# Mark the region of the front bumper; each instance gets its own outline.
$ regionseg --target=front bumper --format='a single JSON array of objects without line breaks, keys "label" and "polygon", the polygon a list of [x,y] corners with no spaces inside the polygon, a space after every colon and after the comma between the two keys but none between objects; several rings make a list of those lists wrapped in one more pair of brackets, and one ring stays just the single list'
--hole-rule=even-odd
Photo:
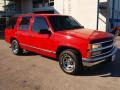
[{"label": "front bumper", "polygon": [[82,58],[82,61],[85,62],[90,62],[90,63],[99,61],[106,60],[106,58],[108,58],[115,55],[117,51],[117,48],[115,48],[112,53],[109,54],[101,57],[91,58],[93,59],[86,58]]}]

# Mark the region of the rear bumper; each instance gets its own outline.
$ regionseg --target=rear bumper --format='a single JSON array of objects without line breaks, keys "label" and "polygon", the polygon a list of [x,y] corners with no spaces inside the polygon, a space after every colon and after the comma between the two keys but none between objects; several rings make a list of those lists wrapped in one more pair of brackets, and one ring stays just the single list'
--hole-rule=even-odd
[{"label": "rear bumper", "polygon": [[105,59],[115,55],[117,51],[117,48],[115,48],[112,53],[109,54],[101,57],[93,58],[92,59],[86,58],[82,58],[82,61],[85,62],[91,62],[89,63],[100,61],[105,60]]}]

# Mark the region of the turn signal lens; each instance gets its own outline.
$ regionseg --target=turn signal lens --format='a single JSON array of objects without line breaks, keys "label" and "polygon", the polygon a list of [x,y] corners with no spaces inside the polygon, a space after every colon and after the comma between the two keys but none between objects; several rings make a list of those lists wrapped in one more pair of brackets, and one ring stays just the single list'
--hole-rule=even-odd
[{"label": "turn signal lens", "polygon": [[102,53],[100,51],[96,52],[90,52],[90,50],[92,50],[97,49],[102,47],[102,44],[101,43],[97,43],[95,44],[90,44],[88,45],[87,58],[91,58],[91,56],[94,56],[100,54]]},{"label": "turn signal lens", "polygon": [[88,50],[97,49],[97,48],[101,48],[103,46],[99,43],[97,44],[89,44],[88,46]]},{"label": "turn signal lens", "polygon": [[91,50],[92,49],[92,45],[90,43],[88,46],[88,50]]},{"label": "turn signal lens", "polygon": [[91,52],[87,52],[87,58],[91,58]]}]

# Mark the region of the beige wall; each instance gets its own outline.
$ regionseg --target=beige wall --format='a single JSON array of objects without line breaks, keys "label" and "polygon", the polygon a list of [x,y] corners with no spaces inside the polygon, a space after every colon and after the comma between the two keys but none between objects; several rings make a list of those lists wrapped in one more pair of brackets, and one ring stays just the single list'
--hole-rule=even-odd
[{"label": "beige wall", "polygon": [[[99,14],[99,28],[98,29],[102,31],[106,31],[106,27],[108,14],[107,8],[100,11],[102,12]],[[100,4],[102,3],[106,3],[108,1],[106,0],[99,0],[101,1]]]},{"label": "beige wall", "polygon": [[[4,6],[3,8],[4,4],[4,0],[0,0],[0,11],[4,11]],[[10,3],[8,2],[10,1],[6,1],[6,4]]]},{"label": "beige wall", "polygon": [[[98,0],[54,0],[55,3],[54,6],[56,13],[64,14],[73,16],[76,19],[83,25],[86,27],[84,28],[96,29],[97,19],[97,2]],[[31,1],[27,0],[22,0],[22,13],[28,13],[33,12],[33,9],[32,0]],[[103,14],[99,14],[100,17],[99,22],[99,30],[104,31],[106,31],[106,16],[105,18]],[[108,0],[100,0],[101,2],[105,2]],[[2,1],[3,3],[3,0],[0,0],[0,2]],[[45,7],[48,8],[50,7]],[[41,11],[41,8],[40,9]]]},{"label": "beige wall", "polygon": [[4,4],[4,0],[0,0],[0,11],[4,11],[4,6],[3,8]]},{"label": "beige wall", "polygon": [[[96,29],[97,17],[97,0],[55,0],[55,8],[59,13],[64,14],[70,15],[77,19],[79,22],[87,28]],[[102,20],[103,21],[99,20],[99,30],[104,31],[106,31],[106,18],[101,14],[100,13],[100,17]],[[99,0],[102,2],[106,2],[108,0]]]}]

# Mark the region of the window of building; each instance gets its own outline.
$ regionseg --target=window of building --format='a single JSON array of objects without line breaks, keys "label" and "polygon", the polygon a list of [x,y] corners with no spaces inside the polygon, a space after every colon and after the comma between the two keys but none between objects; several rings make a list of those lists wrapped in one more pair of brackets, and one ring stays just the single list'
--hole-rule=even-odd
[{"label": "window of building", "polygon": [[48,27],[49,28],[47,23],[44,17],[35,17],[34,22],[32,27],[32,31],[35,32],[40,32],[40,30],[46,30],[47,29],[48,31]]},{"label": "window of building", "polygon": [[28,30],[29,26],[30,20],[31,17],[23,17],[19,28],[21,30]]}]

